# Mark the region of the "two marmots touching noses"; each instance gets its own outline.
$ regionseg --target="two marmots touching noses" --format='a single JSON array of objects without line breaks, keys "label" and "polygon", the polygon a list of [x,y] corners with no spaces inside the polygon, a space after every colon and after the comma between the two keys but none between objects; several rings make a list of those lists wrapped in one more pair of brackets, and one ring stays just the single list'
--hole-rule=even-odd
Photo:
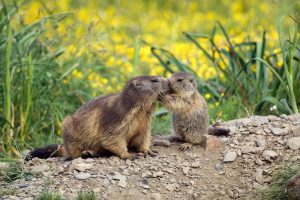
[{"label": "two marmots touching noses", "polygon": [[[204,99],[197,90],[196,82],[194,78],[191,74],[184,72],[175,73],[168,79],[157,76],[140,76],[129,80],[121,92],[98,97],[83,105],[72,115],[65,118],[62,125],[63,141],[63,145],[50,145],[46,147],[33,150],[24,158],[28,160],[34,157],[45,158],[56,156],[63,156],[67,159],[74,159],[79,157],[100,156],[109,153],[111,153],[123,159],[131,159],[139,155],[148,155],[153,156],[157,154],[150,149],[151,143],[151,115],[155,108],[155,100],[161,101],[163,106],[173,113],[173,120],[174,134],[168,140],[179,140],[184,142],[179,148],[183,150],[190,148],[194,145],[201,144],[206,142],[205,134],[208,134],[209,117],[207,104]],[[138,154],[129,153],[128,149],[134,149]]]}]

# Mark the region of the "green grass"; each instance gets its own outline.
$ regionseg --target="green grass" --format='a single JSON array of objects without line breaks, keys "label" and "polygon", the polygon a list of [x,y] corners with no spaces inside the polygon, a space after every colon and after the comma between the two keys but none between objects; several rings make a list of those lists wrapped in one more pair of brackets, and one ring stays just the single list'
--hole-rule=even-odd
[{"label": "green grass", "polygon": [[[162,48],[152,46],[152,53],[166,70],[170,72],[185,71],[192,73],[196,76],[200,93],[204,94],[209,92],[212,96],[209,102],[211,104],[218,102],[222,105],[223,102],[229,101],[233,97],[240,100],[238,107],[244,106],[243,110],[256,114],[272,114],[271,107],[275,105],[278,112],[287,114],[298,113],[298,108],[300,104],[299,93],[300,84],[299,80],[300,72],[300,62],[299,29],[300,25],[299,21],[295,21],[293,17],[286,18],[289,22],[281,21],[278,32],[280,38],[281,52],[277,53],[267,53],[265,49],[267,44],[266,32],[262,33],[261,40],[251,40],[235,44],[231,40],[230,36],[220,22],[217,22],[210,35],[205,35],[198,33],[183,32],[187,40],[198,47],[200,53],[204,54],[211,62],[217,71],[217,77],[206,82],[196,75],[191,66],[189,66],[175,57],[172,52]],[[221,32],[227,41],[226,48],[217,46],[215,39],[216,32]],[[201,45],[203,41],[209,42],[211,49],[206,49]],[[284,61],[282,66],[277,66],[277,61],[281,59]],[[290,24],[288,28],[284,28],[281,24]],[[226,78],[221,78],[221,74]]]},{"label": "green grass", "polygon": [[43,192],[36,197],[36,200],[63,200],[63,198],[59,193],[47,191],[45,191]]},{"label": "green grass", "polygon": [[262,190],[261,191],[262,199],[267,200],[287,200],[288,198],[286,190],[289,179],[300,171],[300,166],[298,165],[294,165],[296,166],[287,166],[282,168],[278,170],[277,171],[272,178],[270,185]]},{"label": "green grass", "polygon": [[15,161],[9,161],[9,167],[0,171],[1,176],[5,177],[4,178],[4,181],[11,182],[21,178],[30,179],[32,176],[32,174],[25,169],[22,163]]},{"label": "green grass", "polygon": [[76,199],[79,200],[96,200],[96,196],[94,192],[92,191],[87,192],[85,191],[79,191]]}]

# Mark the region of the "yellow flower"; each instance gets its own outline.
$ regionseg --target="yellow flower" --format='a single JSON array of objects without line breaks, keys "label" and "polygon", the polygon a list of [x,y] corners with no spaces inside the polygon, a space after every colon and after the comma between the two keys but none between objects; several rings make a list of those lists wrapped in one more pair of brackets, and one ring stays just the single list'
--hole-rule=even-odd
[{"label": "yellow flower", "polygon": [[218,102],[216,102],[215,105],[217,107],[221,104]]},{"label": "yellow flower", "polygon": [[83,73],[80,71],[76,69],[72,72],[72,75],[76,78],[81,79],[83,77]]},{"label": "yellow flower", "polygon": [[210,99],[211,98],[211,94],[207,93],[205,95],[205,99]]}]

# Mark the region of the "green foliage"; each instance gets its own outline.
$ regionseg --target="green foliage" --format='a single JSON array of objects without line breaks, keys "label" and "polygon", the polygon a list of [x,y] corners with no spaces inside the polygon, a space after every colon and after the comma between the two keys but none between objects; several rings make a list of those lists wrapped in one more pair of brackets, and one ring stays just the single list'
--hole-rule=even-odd
[{"label": "green foliage", "polygon": [[94,192],[93,191],[87,192],[83,191],[79,191],[76,199],[79,200],[96,200],[96,196]]},{"label": "green foliage", "polygon": [[63,197],[58,193],[47,191],[42,192],[41,194],[37,196],[36,200],[63,200]]},{"label": "green foliage", "polygon": [[[46,134],[50,137],[60,132],[60,124],[67,112],[73,111],[76,106],[80,103],[78,98],[74,98],[75,95],[71,93],[69,88],[63,83],[63,78],[71,72],[69,68],[64,68],[57,64],[56,60],[63,52],[62,48],[51,51],[47,48],[48,44],[41,42],[41,39],[49,29],[49,22],[54,24],[63,18],[66,14],[50,16],[30,25],[21,26],[17,31],[10,26],[11,18],[18,16],[18,9],[17,4],[7,6],[4,2],[0,11],[0,74],[0,79],[5,81],[0,82],[0,106],[0,124],[1,140],[0,147],[1,151],[8,155],[21,156],[14,144],[18,144],[21,149],[28,146],[28,141],[37,142],[36,138]],[[79,64],[68,65],[73,68]]]},{"label": "green foliage", "polygon": [[1,170],[0,173],[4,178],[5,181],[10,182],[14,181],[15,180],[23,178],[28,179],[30,179],[32,177],[31,173],[30,173],[24,169],[23,164],[15,161],[10,161],[9,163],[9,167],[6,169]]},{"label": "green foliage", "polygon": [[160,134],[158,135],[165,134],[170,134],[171,128],[171,115],[163,108],[159,108],[161,109],[156,109],[158,110],[154,113],[154,117],[152,122],[152,126],[151,133],[156,134]]},{"label": "green foliage", "polygon": [[[267,55],[265,50],[267,41],[265,32],[263,33],[260,41],[255,41],[251,40],[235,44],[231,41],[230,37],[220,22],[216,23],[211,35],[203,35],[196,33],[183,32],[183,35],[192,43],[198,47],[200,53],[204,54],[211,62],[217,71],[217,77],[206,82],[199,77],[197,78],[199,89],[202,94],[207,93],[213,94],[210,103],[229,101],[233,96],[240,100],[240,104],[244,106],[246,110],[252,110],[256,114],[271,114],[270,107],[275,105],[278,112],[287,114],[298,113],[298,107],[300,103],[300,99],[295,97],[299,94],[300,83],[299,80],[300,75],[299,66],[299,24],[296,20],[293,24],[295,30],[291,33],[292,27],[287,28],[288,34],[284,38],[282,32],[283,28],[279,29],[280,40],[281,44],[281,53],[272,53]],[[190,72],[197,76],[196,72],[189,66],[175,57],[171,52],[161,48],[152,47],[152,53],[160,62],[164,68],[170,72],[181,71],[185,71]],[[215,36],[217,31],[221,31],[227,43],[225,47],[216,45]],[[210,49],[203,48],[202,42],[208,42],[210,45]],[[277,66],[278,60],[284,60],[283,66]]]},{"label": "green foliage", "polygon": [[282,168],[278,170],[274,176],[273,175],[272,180],[269,186],[268,186],[262,190],[261,191],[262,196],[264,200],[286,200],[288,199],[287,194],[286,187],[287,189],[287,184],[291,177],[298,173],[300,170],[300,166],[298,165],[294,165],[296,166],[287,166]]}]

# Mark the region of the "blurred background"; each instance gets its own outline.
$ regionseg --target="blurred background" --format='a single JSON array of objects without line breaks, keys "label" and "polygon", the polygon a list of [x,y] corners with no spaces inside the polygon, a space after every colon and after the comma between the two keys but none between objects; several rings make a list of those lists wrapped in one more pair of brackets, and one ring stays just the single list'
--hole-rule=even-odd
[{"label": "blurred background", "polygon": [[[226,120],[254,115],[281,114],[297,113],[300,105],[299,34],[300,5],[298,1],[288,0],[283,1],[277,0],[237,0],[233,1],[225,0],[158,0],[154,1],[142,0],[135,1],[123,0],[91,0],[87,1],[71,0],[1,0],[0,5],[0,107],[1,151],[3,155],[20,155],[20,150],[60,141],[61,123],[65,116],[71,114],[81,105],[96,96],[120,91],[127,80],[138,75],[159,75],[168,77],[172,72],[185,71],[193,73],[197,78],[200,92],[209,103],[211,122],[221,119]],[[170,116],[164,109],[157,105],[152,132],[162,134],[170,132]]]}]

